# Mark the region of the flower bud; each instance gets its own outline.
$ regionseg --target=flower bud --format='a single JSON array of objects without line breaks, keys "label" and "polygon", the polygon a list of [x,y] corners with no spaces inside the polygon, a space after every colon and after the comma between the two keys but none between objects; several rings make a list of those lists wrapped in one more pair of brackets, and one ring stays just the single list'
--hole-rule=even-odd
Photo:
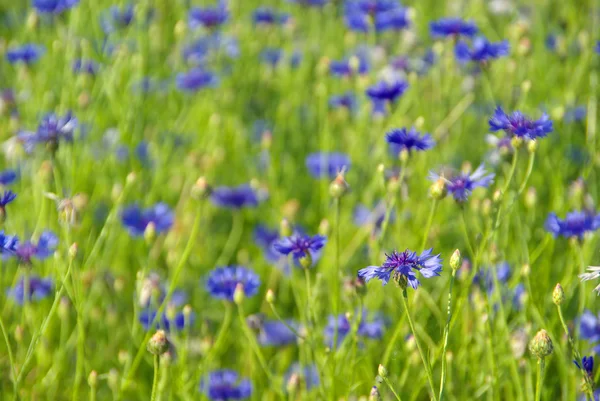
[{"label": "flower bud", "polygon": [[169,343],[165,333],[163,330],[158,330],[150,339],[147,345],[147,349],[151,354],[156,355],[161,355],[169,350]]},{"label": "flower bud", "polygon": [[386,378],[388,374],[388,372],[386,368],[381,364],[379,364],[378,369],[378,375],[382,377],[382,378]]},{"label": "flower bud", "polygon": [[233,296],[234,303],[238,305],[239,305],[244,301],[245,297],[244,286],[242,283],[238,283],[235,288]]},{"label": "flower bud", "polygon": [[89,375],[88,378],[88,385],[93,389],[95,389],[97,387],[98,383],[98,375],[97,371],[93,370],[92,370]]},{"label": "flower bud", "polygon": [[156,237],[156,226],[154,222],[149,222],[144,231],[144,238],[148,244],[152,243]]},{"label": "flower bud", "polygon": [[523,140],[521,137],[515,136],[511,139],[511,144],[514,149],[519,149],[522,145],[523,144]]},{"label": "flower bud", "polygon": [[341,171],[331,183],[329,188],[329,192],[331,197],[337,199],[343,196],[347,192],[349,187],[344,177],[344,173]]},{"label": "flower bud", "polygon": [[275,295],[272,289],[268,289],[265,296],[265,299],[267,303],[272,304],[275,302]]},{"label": "flower bud", "polygon": [[447,194],[447,187],[446,180],[440,177],[439,179],[434,182],[431,186],[429,190],[429,193],[430,197],[436,200],[441,200],[445,198]]},{"label": "flower bud", "polygon": [[553,350],[553,343],[546,330],[541,329],[531,341],[529,345],[529,348],[532,355],[539,359],[542,359],[552,354]]},{"label": "flower bud", "polygon": [[377,387],[375,386],[373,386],[370,392],[369,396],[368,401],[381,401],[381,397]]},{"label": "flower bud", "polygon": [[305,253],[305,255],[299,258],[299,262],[302,267],[306,269],[310,268],[312,266],[313,262],[313,261],[312,257],[310,253]]},{"label": "flower bud", "polygon": [[450,266],[452,269],[454,271],[458,270],[462,264],[462,259],[460,251],[457,248],[452,255],[449,262]]},{"label": "flower bud", "polygon": [[527,144],[527,149],[529,153],[535,153],[535,152],[537,149],[538,145],[537,141],[533,140],[529,140]]},{"label": "flower bud", "polygon": [[561,305],[564,301],[565,300],[565,296],[564,291],[560,283],[557,283],[553,291],[552,297],[553,301],[557,306]]},{"label": "flower bud", "polygon": [[73,243],[69,248],[68,254],[71,259],[75,259],[75,258],[77,255],[78,251],[78,247],[77,243]]},{"label": "flower bud", "polygon": [[191,189],[191,197],[197,200],[200,200],[211,194],[211,188],[208,183],[205,177],[200,177],[194,184]]}]

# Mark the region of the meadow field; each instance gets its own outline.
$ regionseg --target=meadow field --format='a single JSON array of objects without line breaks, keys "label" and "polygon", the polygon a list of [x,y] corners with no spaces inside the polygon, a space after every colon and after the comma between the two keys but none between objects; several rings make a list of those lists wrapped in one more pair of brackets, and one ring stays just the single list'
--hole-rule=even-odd
[{"label": "meadow field", "polygon": [[600,350],[600,303],[599,200],[598,77],[600,62],[600,2],[596,0],[219,0],[1,0],[0,15],[0,400],[232,401],[237,400],[337,401],[600,400],[594,358]]}]

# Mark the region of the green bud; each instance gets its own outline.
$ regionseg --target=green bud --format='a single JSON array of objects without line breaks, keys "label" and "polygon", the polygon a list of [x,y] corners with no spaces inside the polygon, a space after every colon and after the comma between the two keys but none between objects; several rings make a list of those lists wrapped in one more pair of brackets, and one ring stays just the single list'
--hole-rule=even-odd
[{"label": "green bud", "polygon": [[347,183],[344,178],[344,173],[341,171],[331,183],[329,188],[329,192],[331,197],[336,199],[341,197],[347,193],[349,187]]},{"label": "green bud", "polygon": [[235,288],[233,296],[234,303],[238,305],[242,304],[245,298],[244,286],[242,283],[238,283]]},{"label": "green bud", "polygon": [[564,291],[560,283],[557,283],[553,291],[552,298],[554,303],[559,306],[560,305],[564,302],[565,298],[565,296]]},{"label": "green bud", "polygon": [[378,375],[382,377],[382,378],[386,378],[388,374],[388,372],[386,368],[381,364],[379,364],[378,369]]},{"label": "green bud", "polygon": [[313,261],[312,257],[310,253],[306,253],[305,255],[299,258],[299,262],[302,267],[306,269],[310,268],[312,266],[313,262]]},{"label": "green bud", "polygon": [[538,146],[537,141],[533,140],[529,140],[527,144],[527,148],[529,153],[535,153],[535,150],[536,152]]},{"label": "green bud", "polygon": [[268,289],[265,296],[265,299],[267,303],[272,304],[275,302],[275,295],[272,289]]},{"label": "green bud", "polygon": [[163,330],[158,330],[150,339],[147,345],[147,349],[151,354],[156,355],[161,355],[169,350],[169,343],[165,333]]},{"label": "green bud", "polygon": [[434,182],[431,186],[429,190],[429,193],[430,197],[436,200],[441,200],[445,198],[447,194],[447,187],[446,180],[440,177],[439,179]]},{"label": "green bud", "polygon": [[148,244],[152,243],[156,237],[156,226],[154,222],[150,222],[146,227],[144,231],[144,238]]},{"label": "green bud", "polygon": [[539,359],[542,359],[552,354],[553,350],[553,343],[546,330],[541,329],[531,341],[529,345],[529,348],[532,355]]},{"label": "green bud", "polygon": [[462,264],[462,259],[460,251],[457,248],[452,255],[449,262],[450,266],[452,269],[454,271],[458,270]]},{"label": "green bud", "polygon": [[378,384],[378,385],[383,383],[384,380],[383,379],[381,376],[377,375],[375,379],[376,384]]},{"label": "green bud", "polygon": [[97,371],[93,370],[92,370],[89,375],[88,378],[88,385],[93,389],[95,389],[97,387],[98,383],[98,375]]},{"label": "green bud", "polygon": [[523,140],[521,137],[515,136],[511,139],[511,144],[514,149],[519,149],[522,145],[523,144]]},{"label": "green bud", "polygon": [[77,255],[78,251],[78,247],[77,243],[73,243],[69,248],[68,254],[71,259],[75,259],[75,258]]},{"label": "green bud", "polygon": [[381,401],[381,397],[377,387],[375,386],[373,386],[370,392],[369,396],[368,401]]},{"label": "green bud", "polygon": [[296,373],[292,373],[294,374],[291,374],[286,384],[286,389],[289,394],[293,394],[296,392],[300,385],[300,378],[298,374]]},{"label": "green bud", "polygon": [[205,177],[200,177],[194,184],[191,189],[191,195],[193,199],[200,200],[211,194],[211,189]]}]

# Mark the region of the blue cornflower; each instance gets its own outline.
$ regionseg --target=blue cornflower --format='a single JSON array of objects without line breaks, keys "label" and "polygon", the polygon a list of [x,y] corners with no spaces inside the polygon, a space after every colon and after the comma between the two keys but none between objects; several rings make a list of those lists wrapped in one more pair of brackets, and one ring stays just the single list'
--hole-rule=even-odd
[{"label": "blue cornflower", "polygon": [[183,73],[179,73],[176,77],[176,85],[178,89],[184,92],[195,92],[201,89],[209,87],[215,87],[219,82],[218,77],[213,73],[201,68],[195,68]]},{"label": "blue cornflower", "polygon": [[449,17],[451,18],[443,18],[430,23],[430,32],[433,37],[462,36],[473,37],[478,31],[478,27],[473,21],[465,21],[459,18]]},{"label": "blue cornflower", "polygon": [[394,102],[408,89],[408,83],[401,80],[397,80],[392,82],[381,81],[371,86],[366,90],[366,94],[375,102],[377,101]]},{"label": "blue cornflower", "polygon": [[573,361],[576,366],[580,369],[583,369],[590,377],[593,376],[594,360],[593,356],[585,356],[583,357],[582,358],[582,364],[580,365],[577,360]]},{"label": "blue cornflower", "polygon": [[281,254],[286,256],[291,254],[295,262],[301,262],[305,260],[309,262],[306,267],[311,265],[320,250],[322,249],[326,242],[327,238],[321,235],[310,236],[296,233],[289,237],[284,237],[276,241],[273,245],[274,249]]},{"label": "blue cornflower", "polygon": [[375,16],[375,27],[376,31],[381,32],[391,30],[398,31],[410,27],[411,20],[410,22],[409,16],[408,9],[400,7],[389,11],[378,13]]},{"label": "blue cornflower", "polygon": [[252,17],[253,21],[256,25],[264,25],[285,24],[289,19],[289,15],[285,13],[281,13],[269,7],[258,7],[254,12]]},{"label": "blue cornflower", "polygon": [[501,262],[495,266],[484,269],[476,274],[473,280],[473,283],[482,285],[488,294],[491,294],[494,290],[494,271],[491,270],[495,268],[495,273],[499,283],[502,284],[506,284],[510,278],[512,273],[510,266],[507,262]]},{"label": "blue cornflower", "polygon": [[[579,320],[580,332],[580,337],[592,343],[598,343],[600,340],[600,318],[588,310],[585,310]],[[600,352],[600,344],[596,344],[593,349],[593,352],[596,353]]]},{"label": "blue cornflower", "polygon": [[462,41],[458,42],[455,47],[455,55],[458,61],[462,63],[473,62],[480,63],[484,63],[489,61],[509,54],[510,46],[507,40],[494,43],[488,41],[485,37],[479,36],[474,39],[470,48],[466,42]]},{"label": "blue cornflower", "polygon": [[353,31],[358,32],[366,33],[370,31],[371,25],[371,17],[367,14],[361,12],[351,11],[350,12],[346,12],[345,17],[345,21],[347,28]]},{"label": "blue cornflower", "polygon": [[286,325],[291,327],[298,332],[299,325],[292,320],[286,320],[286,324],[280,321],[278,320],[274,320],[270,321],[265,321],[260,324],[258,336],[258,341],[261,346],[283,346],[296,343],[297,341],[296,335]]},{"label": "blue cornflower", "polygon": [[465,202],[473,190],[480,187],[489,187],[494,180],[495,174],[486,172],[484,164],[482,164],[472,173],[464,172],[448,177],[444,177],[434,173],[430,173],[429,180],[436,181],[443,177],[446,182],[448,192],[453,196],[456,201],[461,202]]},{"label": "blue cornflower", "polygon": [[[156,319],[157,312],[154,310],[144,310],[141,311],[138,319],[140,323],[146,331],[157,328],[167,331],[179,331],[192,325],[195,319],[193,312],[186,319],[186,315],[182,312],[176,312],[171,316],[169,312],[163,312],[162,316],[158,319]],[[156,318],[155,327],[151,326]]]},{"label": "blue cornflower", "polygon": [[356,74],[362,75],[368,73],[370,67],[366,57],[354,56],[353,57],[340,60],[334,60],[330,62],[329,67],[330,74],[334,76],[338,76],[347,77]]},{"label": "blue cornflower", "polygon": [[357,100],[355,95],[351,92],[349,92],[339,95],[334,95],[330,97],[329,102],[329,107],[332,109],[338,109],[342,108],[346,109],[351,112],[355,111],[357,104]]},{"label": "blue cornflower", "polygon": [[53,14],[57,15],[73,7],[79,3],[79,0],[33,0],[33,7],[39,12],[43,14]]},{"label": "blue cornflower", "polygon": [[401,253],[394,251],[390,255],[386,254],[386,261],[380,266],[369,266],[358,271],[358,277],[367,282],[374,278],[380,279],[385,286],[391,278],[397,281],[406,281],[410,287],[415,289],[421,284],[416,276],[416,272],[420,272],[423,277],[428,278],[439,276],[442,269],[442,260],[439,255],[432,255],[432,249],[424,251],[419,256],[414,252],[407,249]]},{"label": "blue cornflower", "polygon": [[223,369],[211,372],[200,384],[200,391],[204,393],[211,401],[227,401],[240,400],[248,398],[252,395],[252,384],[249,379],[241,378],[238,373],[232,370]]},{"label": "blue cornflower", "polygon": [[216,6],[203,8],[197,7],[190,9],[188,16],[188,21],[191,28],[203,27],[211,29],[219,26],[225,23],[229,17],[229,12],[225,3],[221,1]]},{"label": "blue cornflower", "polygon": [[371,15],[392,10],[400,7],[400,3],[396,0],[346,0],[345,8],[348,13],[352,11],[364,13]]},{"label": "blue cornflower", "polygon": [[260,279],[258,275],[251,270],[241,266],[227,266],[225,267],[218,267],[211,272],[206,283],[206,288],[212,297],[229,301],[233,301],[234,292],[238,284],[242,285],[246,297],[254,296],[258,291],[260,284]]},{"label": "blue cornflower", "polygon": [[9,190],[7,190],[1,195],[0,196],[0,213],[4,218],[6,214],[6,213],[5,209],[7,205],[13,201],[17,196],[13,191]]},{"label": "blue cornflower", "polygon": [[327,178],[334,179],[340,172],[349,170],[351,166],[351,162],[349,158],[346,154],[335,152],[320,152],[318,153],[313,153],[308,155],[305,160],[305,164],[311,176],[315,178]]},{"label": "blue cornflower", "polygon": [[299,379],[304,385],[307,391],[311,389],[319,386],[320,381],[319,374],[318,370],[315,365],[303,366],[296,362],[292,364],[285,374],[284,379],[284,383],[286,384],[290,382],[292,375],[296,375]]},{"label": "blue cornflower", "polygon": [[554,213],[550,213],[545,223],[545,229],[555,237],[560,236],[568,238],[575,237],[582,238],[586,232],[593,232],[600,228],[600,215],[589,211],[574,211],[566,214],[565,219],[561,219]]},{"label": "blue cornflower", "polygon": [[[381,201],[375,205],[375,206],[371,211],[367,206],[360,204],[355,207],[353,213],[353,221],[356,226],[373,226],[373,235],[378,234],[385,219],[387,208],[385,202]],[[389,222],[391,223],[395,221],[395,210],[392,210],[389,217]]]},{"label": "blue cornflower", "polygon": [[273,244],[280,238],[278,229],[271,230],[266,226],[258,224],[254,230],[254,240],[257,245],[262,249],[266,260],[272,263],[276,263],[282,259],[282,255],[273,248]]},{"label": "blue cornflower", "polygon": [[549,118],[547,114],[543,113],[541,118],[537,120],[533,120],[528,117],[519,111],[515,111],[510,115],[506,114],[501,107],[497,106],[493,115],[489,120],[489,124],[491,132],[503,131],[510,135],[532,140],[546,136],[553,131],[553,123]]},{"label": "blue cornflower", "polygon": [[0,172],[0,185],[6,186],[11,184],[15,182],[17,180],[18,176],[17,171],[10,169],[8,169]]},{"label": "blue cornflower", "polygon": [[90,60],[86,60],[78,59],[73,64],[72,68],[74,73],[79,73],[91,75],[93,76],[97,74],[99,68],[99,64],[94,61]]},{"label": "blue cornflower", "polygon": [[150,223],[154,224],[154,229],[157,234],[168,231],[174,222],[174,213],[166,203],[158,203],[150,208],[143,209],[139,205],[135,204],[125,207],[121,214],[121,221],[131,236],[136,237],[143,236],[145,231]]},{"label": "blue cornflower", "polygon": [[[324,336],[327,344],[332,348],[335,335],[336,319],[337,321],[337,342],[336,347],[340,345],[348,334],[352,331],[353,322],[349,321],[345,314],[341,314],[336,317],[331,314],[328,318],[328,323],[324,331]],[[374,339],[379,339],[383,337],[383,332],[386,325],[382,317],[376,317],[370,321],[367,321],[367,314],[364,310],[362,313],[362,318],[358,326],[357,335],[362,337]]]},{"label": "blue cornflower", "polygon": [[31,65],[39,59],[46,49],[42,46],[33,44],[27,44],[16,47],[9,48],[6,54],[6,57],[9,63],[13,64],[22,63],[27,65]]},{"label": "blue cornflower", "polygon": [[47,297],[52,294],[53,286],[52,278],[42,278],[35,276],[30,276],[28,284],[28,293],[26,298],[25,293],[25,280],[22,276],[15,286],[7,290],[7,296],[15,301],[17,304],[22,305],[26,299],[29,301],[36,301]]},{"label": "blue cornflower", "polygon": [[100,19],[100,23],[103,30],[106,34],[113,32],[118,29],[123,29],[129,26],[133,21],[135,16],[134,12],[134,8],[132,4],[127,4],[120,7],[116,5],[110,7],[104,14]]},{"label": "blue cornflower", "polygon": [[224,186],[215,188],[211,193],[210,198],[214,205],[225,208],[238,209],[245,207],[254,207],[258,205],[259,201],[259,197],[256,191],[248,184],[244,184],[236,187],[226,187]]},{"label": "blue cornflower", "polygon": [[556,50],[558,41],[557,39],[557,35],[555,34],[548,34],[545,39],[545,42],[544,42],[547,49],[552,51]]},{"label": "blue cornflower", "polygon": [[43,117],[36,132],[20,132],[17,137],[23,143],[24,147],[27,152],[32,152],[36,144],[44,144],[52,151],[56,151],[60,142],[72,143],[75,129],[78,127],[78,120],[73,116],[71,112],[67,112],[64,116],[60,117],[53,113],[50,113]]},{"label": "blue cornflower", "polygon": [[264,62],[274,67],[280,62],[284,54],[282,49],[274,48],[267,48],[260,52],[260,59]]},{"label": "blue cornflower", "polygon": [[295,3],[304,6],[321,7],[327,4],[328,0],[288,0],[288,2]]},{"label": "blue cornflower", "polygon": [[600,41],[597,41],[595,46],[594,49],[596,53],[600,54]]},{"label": "blue cornflower", "polygon": [[20,264],[29,265],[32,263],[32,259],[35,258],[43,260],[51,256],[54,252],[58,245],[59,241],[58,237],[52,231],[43,231],[36,243],[31,240],[21,242],[15,237],[7,237],[4,249],[10,249],[17,258]]},{"label": "blue cornflower", "polygon": [[421,136],[419,132],[414,127],[409,130],[405,128],[397,129],[393,129],[386,134],[386,140],[390,146],[390,149],[394,155],[398,155],[401,151],[405,150],[410,153],[414,150],[417,151],[421,151],[429,149],[433,147],[436,144],[431,135],[427,133]]},{"label": "blue cornflower", "polygon": [[584,104],[579,106],[574,106],[567,109],[563,117],[564,123],[569,123],[583,121],[585,120],[587,113],[587,108]]},{"label": "blue cornflower", "polygon": [[3,230],[0,230],[0,254],[10,255],[11,256],[15,254],[18,243],[18,239],[16,236],[6,235]]}]

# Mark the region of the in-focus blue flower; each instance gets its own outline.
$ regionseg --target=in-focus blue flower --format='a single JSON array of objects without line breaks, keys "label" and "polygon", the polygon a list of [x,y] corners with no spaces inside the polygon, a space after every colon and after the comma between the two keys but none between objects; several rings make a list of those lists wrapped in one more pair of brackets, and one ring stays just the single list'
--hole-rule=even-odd
[{"label": "in-focus blue flower", "polygon": [[9,169],[0,172],[0,185],[7,186],[13,183],[17,180],[18,176],[17,171],[15,170]]},{"label": "in-focus blue flower", "polygon": [[442,269],[442,260],[439,255],[432,255],[432,249],[424,251],[419,255],[408,249],[401,253],[394,251],[390,254],[386,254],[386,261],[380,266],[369,266],[358,271],[358,277],[369,283],[371,279],[376,278],[382,281],[383,285],[387,284],[391,278],[397,281],[406,281],[410,287],[416,289],[420,284],[415,273],[419,272],[423,277],[428,278],[439,276]]},{"label": "in-focus blue flower", "polygon": [[211,372],[207,377],[203,379],[200,385],[200,391],[206,395],[211,401],[231,401],[240,400],[248,398],[252,395],[252,384],[249,379],[241,378],[236,371],[223,369]]},{"label": "in-focus blue flower", "polygon": [[465,41],[459,41],[455,47],[455,55],[458,61],[462,63],[472,62],[479,63],[484,63],[489,61],[509,54],[510,46],[507,40],[494,43],[488,41],[485,37],[480,36],[473,39],[471,48]]},{"label": "in-focus blue flower", "polygon": [[594,361],[594,357],[592,356],[583,356],[582,359],[582,364],[580,365],[577,360],[573,361],[578,368],[584,370],[591,378],[593,375]]},{"label": "in-focus blue flower", "polygon": [[[592,343],[598,343],[600,340],[600,318],[588,310],[585,310],[579,320],[580,332],[581,338],[586,340]],[[600,344],[595,344],[593,348],[593,353],[600,353]]]},{"label": "in-focus blue flower", "polygon": [[334,95],[330,97],[329,102],[329,107],[332,109],[342,109],[340,108],[346,109],[351,112],[355,111],[357,107],[357,100],[355,95],[351,92],[349,92],[339,95]]},{"label": "in-focus blue flower", "polygon": [[215,188],[211,193],[210,198],[214,205],[225,208],[238,209],[245,207],[256,207],[259,203],[259,197],[256,191],[248,184],[244,184],[236,187],[226,187],[224,186]]},{"label": "in-focus blue flower", "polygon": [[24,277],[20,278],[14,287],[7,289],[7,296],[15,301],[18,305],[23,305],[26,298],[28,302],[42,300],[52,294],[53,286],[53,281],[49,278],[42,278],[33,275],[29,277],[28,289],[29,289],[27,297],[25,295],[25,281]]},{"label": "in-focus blue flower", "polygon": [[593,213],[589,211],[574,211],[566,214],[565,218],[561,219],[554,213],[550,213],[545,223],[545,229],[555,237],[560,236],[568,238],[575,237],[581,238],[588,232],[595,232],[600,226],[600,214]]},{"label": "in-focus blue flower", "polygon": [[473,37],[478,31],[477,25],[472,21],[465,21],[459,18],[449,17],[451,18],[443,18],[430,23],[430,32],[432,36],[437,37],[460,36]]},{"label": "in-focus blue flower", "polygon": [[329,65],[329,70],[331,75],[336,76],[348,77],[357,74],[363,75],[369,72],[370,67],[366,57],[355,56],[340,60],[332,60]]},{"label": "in-focus blue flower", "polygon": [[253,17],[252,17],[254,24],[259,25],[268,25],[285,24],[289,19],[289,14],[279,12],[269,7],[258,7],[253,13]]},{"label": "in-focus blue flower", "polygon": [[[185,314],[181,311],[177,312],[172,316],[167,312],[163,312],[162,316],[157,319],[156,318],[156,311],[154,310],[148,309],[141,311],[138,319],[143,328],[147,331],[157,329],[162,329],[168,332],[171,331],[179,331],[194,324],[195,318],[193,312],[187,319]],[[155,319],[156,321],[154,326],[151,326]]]},{"label": "in-focus blue flower", "polygon": [[86,74],[94,76],[96,75],[99,69],[99,65],[96,61],[88,60],[77,59],[73,64],[72,68],[74,73]]},{"label": "in-focus blue flower", "polygon": [[405,150],[411,153],[414,151],[423,151],[431,148],[436,144],[430,134],[426,133],[421,136],[419,132],[413,127],[409,130],[403,128],[390,130],[386,135],[386,140],[390,146],[390,149],[394,155],[398,155],[401,151]]},{"label": "in-focus blue flower", "polygon": [[45,51],[45,48],[42,46],[34,44],[26,44],[19,46],[10,48],[6,53],[6,57],[9,63],[13,64],[22,63],[28,65],[30,65],[37,61]]},{"label": "in-focus blue flower", "polygon": [[136,204],[125,207],[121,214],[121,221],[131,236],[136,237],[143,236],[145,231],[150,223],[152,223],[157,234],[168,231],[174,222],[174,213],[166,203],[158,203],[155,205],[145,209]]},{"label": "in-focus blue flower", "polygon": [[405,81],[399,80],[392,81],[394,82],[381,81],[371,86],[366,90],[366,94],[374,101],[381,101],[393,103],[407,90],[409,85]]},{"label": "in-focus blue flower", "polygon": [[233,301],[234,292],[238,284],[242,285],[246,297],[254,296],[258,291],[260,284],[259,276],[251,270],[241,266],[228,266],[224,267],[218,267],[211,272],[206,282],[206,288],[212,297],[229,301]]},{"label": "in-focus blue flower", "polygon": [[33,6],[39,13],[46,14],[60,14],[78,4],[80,0],[33,0]]},{"label": "in-focus blue flower", "polygon": [[327,178],[334,179],[340,172],[349,170],[351,166],[350,158],[345,154],[336,152],[320,152],[314,153],[308,155],[305,161],[305,164],[311,176],[315,178]]},{"label": "in-focus blue flower", "polygon": [[320,381],[319,374],[318,370],[315,365],[306,366],[304,367],[297,362],[292,364],[285,374],[284,379],[284,384],[287,384],[291,379],[292,375],[296,375],[303,384],[308,391],[319,386]]},{"label": "in-focus blue flower", "polygon": [[[282,322],[278,320],[263,321],[259,327],[258,340],[259,344],[263,346],[283,346],[296,343],[297,341],[296,335]],[[287,325],[298,331],[299,325],[292,320],[286,320]]]},{"label": "in-focus blue flower", "polygon": [[78,126],[78,120],[73,116],[71,112],[67,112],[64,116],[61,117],[53,113],[50,113],[43,117],[36,132],[20,132],[17,137],[22,142],[24,147],[27,152],[32,152],[36,144],[45,144],[51,151],[55,151],[58,147],[60,142],[73,143],[74,133]]},{"label": "in-focus blue flower", "polygon": [[[338,347],[352,330],[354,323],[349,321],[345,314],[341,314],[336,317],[331,314],[328,318],[328,323],[324,332],[324,336],[327,344],[332,348],[335,335],[336,321],[337,319],[337,342],[336,347]],[[357,334],[359,336],[372,339],[382,339],[385,326],[383,318],[377,316],[368,322],[367,314],[364,310],[358,327]]]},{"label": "in-focus blue flower", "polygon": [[484,164],[482,164],[472,173],[466,172],[462,172],[448,177],[442,176],[432,172],[429,176],[429,180],[436,181],[442,178],[446,181],[448,191],[454,198],[457,202],[465,202],[468,198],[473,190],[480,187],[484,188],[490,186],[494,179],[495,174],[486,172]]},{"label": "in-focus blue flower", "polygon": [[316,254],[322,249],[326,242],[326,237],[320,235],[310,236],[297,233],[289,237],[284,237],[276,241],[273,245],[274,249],[281,254],[286,256],[291,254],[295,261],[299,261],[307,257],[313,262]]},{"label": "in-focus blue flower", "polygon": [[201,89],[209,87],[215,87],[219,82],[218,77],[213,73],[201,68],[195,68],[183,73],[179,73],[176,77],[176,85],[178,89],[184,92],[195,92]]},{"label": "in-focus blue flower", "polygon": [[503,131],[510,135],[532,140],[544,137],[553,131],[553,124],[546,113],[543,113],[541,118],[534,120],[528,117],[519,111],[515,111],[510,115],[506,114],[501,107],[497,106],[493,115],[489,120],[489,124],[491,132]]},{"label": "in-focus blue flower", "polygon": [[120,7],[116,5],[112,6],[101,16],[100,21],[101,26],[103,30],[106,34],[113,32],[117,30],[126,28],[126,27],[130,26],[133,21],[135,16],[134,12],[134,8],[132,4],[127,4]]},{"label": "in-focus blue flower", "polygon": [[8,248],[15,251],[13,251],[20,264],[29,265],[31,264],[33,258],[43,260],[51,256],[54,252],[58,245],[59,241],[58,237],[52,231],[43,231],[36,243],[31,240],[20,242],[16,237],[8,238],[4,249]]},{"label": "in-focus blue flower", "polygon": [[204,27],[211,29],[215,28],[225,23],[229,17],[229,12],[224,1],[220,1],[216,6],[202,8],[198,7],[191,8],[188,15],[188,21],[190,28]]}]

